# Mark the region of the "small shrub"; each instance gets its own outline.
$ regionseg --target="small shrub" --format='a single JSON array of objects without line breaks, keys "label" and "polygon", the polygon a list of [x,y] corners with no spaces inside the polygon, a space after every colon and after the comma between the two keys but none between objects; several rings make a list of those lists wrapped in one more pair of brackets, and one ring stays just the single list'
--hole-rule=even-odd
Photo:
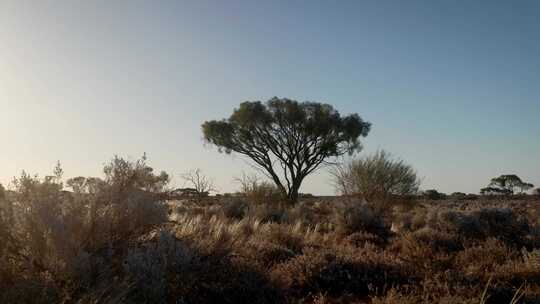
[{"label": "small shrub", "polygon": [[288,249],[295,253],[300,253],[304,250],[305,240],[304,235],[291,230],[291,227],[285,225],[273,224],[269,224],[263,232],[261,236],[269,242]]},{"label": "small shrub", "polygon": [[402,160],[398,159],[393,159],[391,155],[384,151],[379,151],[374,154],[363,158],[354,160],[345,165],[336,167],[333,173],[335,185],[342,194],[349,195],[358,195],[369,202],[388,203],[396,197],[404,197],[414,195],[418,192],[420,182],[414,169]]},{"label": "small shrub", "polygon": [[241,250],[242,254],[251,261],[254,261],[264,269],[269,269],[294,257],[296,253],[289,249],[283,246],[265,241],[261,241],[257,242],[253,242],[249,244]]},{"label": "small shrub", "polygon": [[168,280],[168,272],[179,272],[185,269],[193,257],[188,248],[173,235],[168,231],[162,230],[155,241],[128,250],[123,264],[126,272],[134,283],[129,294],[130,298],[141,301],[155,303],[166,303]]},{"label": "small shrub", "polygon": [[529,231],[529,226],[527,220],[510,209],[492,208],[468,212],[444,211],[438,215],[438,220],[434,222],[432,220],[432,225],[451,233],[455,233],[465,238],[474,239],[485,239],[489,237],[498,238],[504,240],[508,243],[520,246],[524,244],[524,240]]},{"label": "small shrub", "polygon": [[284,222],[287,216],[287,210],[281,206],[274,204],[253,204],[249,205],[248,212],[248,216],[255,219],[259,220],[263,223],[271,222],[278,223]]},{"label": "small shrub", "polygon": [[423,191],[422,196],[423,197],[430,200],[441,200],[446,198],[447,196],[446,194],[438,192],[438,191],[434,189],[429,189],[431,190],[427,190]]},{"label": "small shrub", "polygon": [[252,204],[261,205],[274,205],[279,203],[283,201],[283,195],[275,185],[269,182],[261,180],[260,178],[254,175],[249,175],[243,174],[242,177],[234,179],[241,185],[241,191],[245,196],[248,201]]},{"label": "small shrub", "polygon": [[227,201],[222,205],[221,210],[223,214],[226,218],[229,218],[239,220],[243,218],[246,214],[248,209],[248,205],[245,201],[238,199],[233,199]]},{"label": "small shrub", "polygon": [[388,227],[381,217],[376,215],[371,208],[366,205],[352,204],[348,204],[341,208],[335,210],[334,219],[337,232],[342,235],[348,235],[357,232],[366,232],[374,234],[384,238],[389,236],[390,232]]},{"label": "small shrub", "polygon": [[487,240],[468,247],[458,253],[455,260],[456,268],[461,269],[466,274],[480,276],[485,276],[485,275],[493,272],[497,265],[501,265],[508,261],[519,257],[519,252],[514,251],[507,247],[505,243],[495,238],[488,238]]},{"label": "small shrub", "polygon": [[371,247],[367,247],[355,249],[343,247],[338,250],[324,250],[308,249],[301,255],[293,258],[284,263],[277,265],[270,274],[273,280],[290,295],[298,297],[304,297],[315,292],[322,292],[332,296],[346,294],[353,294],[357,296],[365,296],[377,290],[381,290],[386,286],[402,281],[399,267],[384,261],[385,256]]},{"label": "small shrub", "polygon": [[357,247],[362,247],[366,245],[366,243],[370,243],[379,246],[383,246],[386,244],[386,240],[381,237],[381,236],[367,232],[354,232],[346,237],[345,240],[346,243]]}]

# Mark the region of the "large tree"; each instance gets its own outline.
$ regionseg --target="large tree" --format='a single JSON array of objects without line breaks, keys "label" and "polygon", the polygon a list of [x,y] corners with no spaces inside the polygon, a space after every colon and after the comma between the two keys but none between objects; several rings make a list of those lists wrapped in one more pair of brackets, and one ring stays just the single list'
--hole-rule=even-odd
[{"label": "large tree", "polygon": [[358,114],[343,116],[329,104],[313,102],[300,102],[288,99],[282,99],[275,97],[264,103],[257,101],[249,101],[241,103],[228,119],[207,121],[203,123],[202,130],[206,141],[218,147],[220,152],[230,153],[235,152],[248,157],[268,175],[290,202],[297,202],[299,189],[304,178],[325,163],[329,157],[334,157],[346,154],[353,154],[361,149],[360,137],[366,137],[372,124],[364,121]]},{"label": "large tree", "polygon": [[517,188],[521,193],[525,192],[534,187],[534,185],[523,181],[521,178],[514,174],[506,174],[492,179],[488,187],[481,189],[481,194],[514,194]]}]

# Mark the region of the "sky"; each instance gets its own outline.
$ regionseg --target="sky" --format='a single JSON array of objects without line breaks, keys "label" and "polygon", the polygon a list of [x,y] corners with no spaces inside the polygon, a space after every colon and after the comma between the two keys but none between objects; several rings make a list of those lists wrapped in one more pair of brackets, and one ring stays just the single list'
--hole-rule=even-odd
[{"label": "sky", "polygon": [[[56,162],[60,160],[66,176],[102,176],[102,166],[115,155],[136,159],[146,151],[151,167],[171,173],[174,185],[182,186],[181,173],[197,167],[213,179],[222,193],[239,189],[233,178],[254,171],[241,156],[220,154],[216,149],[204,144],[200,127],[204,121],[228,117],[239,103],[248,100],[267,100],[274,96],[329,103],[343,114],[356,113],[374,125],[358,158],[383,148],[415,167],[422,180],[422,188],[475,193],[496,175],[513,173],[540,187],[540,2],[536,1],[16,1],[2,0],[0,6],[0,183],[7,184],[23,170],[42,175],[50,174]],[[328,171],[323,168],[305,181],[301,191],[317,194],[334,194]]]}]

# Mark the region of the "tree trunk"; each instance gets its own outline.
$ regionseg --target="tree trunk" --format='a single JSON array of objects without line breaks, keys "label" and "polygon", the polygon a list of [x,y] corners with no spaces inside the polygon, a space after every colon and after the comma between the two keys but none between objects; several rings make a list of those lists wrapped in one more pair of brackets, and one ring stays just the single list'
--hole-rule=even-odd
[{"label": "tree trunk", "polygon": [[299,189],[301,185],[302,181],[302,179],[298,179],[294,181],[293,182],[293,183],[290,190],[287,195],[287,198],[290,204],[294,205],[295,204],[298,202],[299,194]]}]

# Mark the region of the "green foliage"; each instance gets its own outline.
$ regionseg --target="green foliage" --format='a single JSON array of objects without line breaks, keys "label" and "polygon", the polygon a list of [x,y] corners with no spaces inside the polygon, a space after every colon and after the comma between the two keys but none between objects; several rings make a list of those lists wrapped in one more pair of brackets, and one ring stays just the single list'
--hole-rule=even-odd
[{"label": "green foliage", "polygon": [[370,129],[370,123],[364,121],[356,114],[343,116],[329,104],[310,102],[299,102],[288,99],[280,99],[276,97],[271,99],[264,104],[259,101],[243,102],[228,119],[219,121],[214,120],[203,123],[202,128],[205,140],[227,153],[235,152],[244,155],[252,160],[267,173],[279,189],[292,203],[298,199],[298,191],[304,178],[322,165],[327,158],[353,153],[361,149],[359,138],[367,136]]}]

